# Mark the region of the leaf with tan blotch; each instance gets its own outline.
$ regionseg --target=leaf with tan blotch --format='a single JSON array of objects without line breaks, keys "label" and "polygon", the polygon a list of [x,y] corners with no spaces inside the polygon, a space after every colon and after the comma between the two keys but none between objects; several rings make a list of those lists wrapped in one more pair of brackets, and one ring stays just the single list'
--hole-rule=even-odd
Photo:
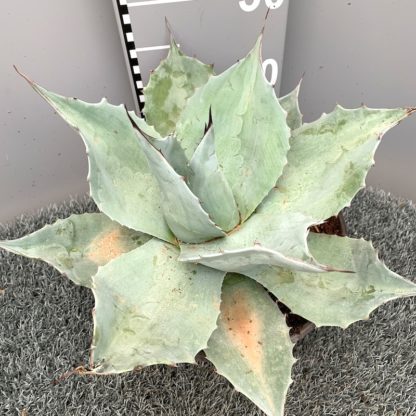
[{"label": "leaf with tan blotch", "polygon": [[237,390],[244,394],[268,415],[272,416],[283,415],[286,394],[291,383],[291,368],[295,360],[292,355],[293,346],[284,317],[263,287],[249,278],[239,275],[227,275],[223,287],[221,310],[218,326],[209,340],[208,347],[205,351],[208,359],[214,364],[219,374],[225,376],[234,386]]},{"label": "leaf with tan blotch", "polygon": [[62,273],[66,274],[74,283],[91,288],[91,278],[97,271],[99,266],[102,266],[122,254],[132,250],[147,242],[152,237],[122,226],[100,213],[93,214],[71,215],[68,219],[59,220],[52,225],[47,225],[41,229],[27,236],[14,240],[0,241],[0,247],[11,252],[31,258],[42,259],[56,268]]}]

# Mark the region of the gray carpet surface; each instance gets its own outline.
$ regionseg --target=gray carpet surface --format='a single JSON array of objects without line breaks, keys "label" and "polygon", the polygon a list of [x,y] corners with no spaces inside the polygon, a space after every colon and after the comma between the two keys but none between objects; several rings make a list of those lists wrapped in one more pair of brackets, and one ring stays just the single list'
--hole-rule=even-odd
[{"label": "gray carpet surface", "polygon": [[[96,378],[87,376],[61,377],[69,370],[88,363],[88,350],[92,335],[92,319],[93,297],[88,289],[77,287],[45,263],[26,259],[0,250],[0,415],[78,415],[108,416],[117,415],[170,416],[213,415],[248,416],[263,414],[243,396],[235,391],[226,380],[216,374],[212,366],[205,362],[196,365],[180,365],[176,368],[156,366],[134,373]],[[286,408],[286,416],[373,415],[405,416],[416,415],[416,299],[410,298],[387,303],[372,314],[369,320],[354,324],[344,331],[336,328],[319,328],[294,347],[294,354],[298,359],[291,375],[295,382],[290,387]],[[416,208],[410,203],[378,191],[367,189],[359,194],[345,214],[350,236],[371,239],[380,252],[380,256],[390,268],[408,278],[416,275]],[[12,224],[0,225],[0,239],[20,237],[60,218],[65,218],[72,213],[93,212],[96,206],[87,198],[80,198],[61,205],[50,206],[31,216],[20,217]]]}]

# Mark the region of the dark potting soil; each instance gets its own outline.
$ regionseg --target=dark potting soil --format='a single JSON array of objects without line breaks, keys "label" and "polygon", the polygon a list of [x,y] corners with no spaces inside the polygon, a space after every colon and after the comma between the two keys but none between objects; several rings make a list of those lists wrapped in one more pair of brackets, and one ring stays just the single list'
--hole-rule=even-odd
[{"label": "dark potting soil", "polygon": [[332,217],[322,224],[313,226],[310,229],[311,232],[321,233],[325,233],[325,234],[342,236],[343,237],[347,235],[346,225],[345,224],[344,218],[341,213],[339,216]]}]

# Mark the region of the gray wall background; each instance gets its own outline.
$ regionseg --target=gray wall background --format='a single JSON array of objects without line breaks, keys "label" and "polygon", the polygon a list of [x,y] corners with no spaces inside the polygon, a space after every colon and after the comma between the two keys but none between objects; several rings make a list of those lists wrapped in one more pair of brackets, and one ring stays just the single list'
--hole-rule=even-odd
[{"label": "gray wall background", "polygon": [[112,4],[110,0],[42,0],[32,1],[16,0],[2,3],[0,17],[0,131],[0,221],[10,220],[17,214],[38,208],[50,202],[63,200],[69,196],[86,192],[88,188],[86,179],[88,169],[84,146],[79,136],[67,126],[35,92],[13,71],[12,64],[16,65],[34,80],[47,88],[65,95],[81,97],[89,101],[99,101],[104,95],[115,104],[124,103],[133,110],[132,97]]},{"label": "gray wall background", "polygon": [[[17,1],[4,3],[0,17],[0,41],[2,56],[0,63],[0,221],[8,220],[20,213],[87,191],[87,162],[82,141],[14,72],[11,65],[15,64],[43,86],[66,95],[75,95],[89,101],[98,101],[103,95],[116,104],[123,102],[133,109],[132,97],[111,0],[39,0],[35,2]],[[286,93],[297,84],[301,76],[305,72],[301,102],[306,121],[314,120],[324,111],[330,111],[337,102],[348,107],[355,107],[363,103],[373,107],[416,106],[416,55],[414,51],[416,4],[413,0],[290,0],[289,17],[281,92]],[[376,167],[372,170],[368,183],[408,198],[416,198],[414,181],[416,169],[413,159],[416,153],[416,118],[414,117],[388,133],[376,157]]]},{"label": "gray wall background", "polygon": [[[416,106],[416,2],[412,0],[290,0],[281,92],[285,93],[295,86],[304,73],[303,88],[301,94],[301,106],[307,122],[319,117],[321,113],[331,111],[337,102],[346,107],[356,107],[363,103],[371,107]],[[389,132],[384,138],[376,154],[376,165],[370,172],[367,183],[406,198],[416,200],[416,117],[413,116]]]}]

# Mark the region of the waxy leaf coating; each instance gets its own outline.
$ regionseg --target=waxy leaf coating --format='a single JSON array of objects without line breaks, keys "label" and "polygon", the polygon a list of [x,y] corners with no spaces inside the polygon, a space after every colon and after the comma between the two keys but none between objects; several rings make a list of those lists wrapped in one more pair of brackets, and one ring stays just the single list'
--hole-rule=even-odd
[{"label": "waxy leaf coating", "polygon": [[177,261],[179,250],[173,246],[154,238],[144,245],[116,259],[100,269],[93,279],[93,290],[96,302],[94,320],[95,324],[92,351],[92,361],[95,373],[119,373],[154,364],[174,364],[182,362],[194,363],[194,357],[200,350],[205,348],[209,338],[215,328],[220,309],[221,286],[225,274],[203,266],[184,264]]},{"label": "waxy leaf coating", "polygon": [[303,124],[299,104],[299,87],[279,100],[265,78],[262,66],[260,36],[254,48],[246,57],[216,77],[211,67],[184,55],[172,37],[169,55],[151,75],[145,91],[145,121],[122,107],[113,106],[104,101],[92,104],[54,94],[28,80],[31,85],[83,138],[88,152],[90,192],[103,214],[74,215],[18,240],[0,242],[0,247],[15,253],[47,261],[75,282],[92,288],[96,300],[90,374],[119,373],[155,364],[193,363],[197,352],[204,350],[219,372],[269,416],[283,416],[284,400],[291,382],[292,346],[285,320],[270,295],[274,295],[294,312],[319,326],[334,325],[344,328],[356,321],[367,318],[375,308],[392,299],[416,295],[416,285],[391,271],[379,260],[372,244],[361,240],[309,233],[310,227],[338,214],[364,185],[367,173],[374,162],[374,153],[384,133],[416,109],[370,109],[366,107],[350,110],[337,106],[334,111],[311,123]]},{"label": "waxy leaf coating", "polygon": [[128,112],[129,116],[140,129],[142,133],[155,148],[160,151],[163,156],[169,163],[172,167],[179,175],[186,176],[190,175],[189,167],[189,163],[181,146],[174,135],[170,135],[166,137],[161,137],[159,133],[156,132],[152,126],[149,126],[143,118],[139,118],[134,112]]},{"label": "waxy leaf coating", "polygon": [[303,116],[300,110],[299,105],[299,94],[301,85],[301,81],[295,89],[285,96],[280,98],[279,101],[282,107],[287,113],[287,117],[286,121],[291,130],[294,130],[302,126],[302,122]]},{"label": "waxy leaf coating", "polygon": [[197,148],[190,162],[190,171],[188,179],[189,186],[192,191],[199,199],[203,207],[210,215],[214,222],[220,226],[225,231],[229,231],[235,227],[240,221],[240,215],[231,189],[219,166],[215,151],[215,132],[213,127],[211,126],[206,133],[203,139]]},{"label": "waxy leaf coating", "polygon": [[345,109],[338,105],[331,114],[325,114],[319,119],[311,123],[306,123],[292,133],[291,148],[288,154],[288,163],[276,186],[279,192],[271,194],[268,199],[273,199],[275,203],[287,211],[302,213],[314,219],[316,223],[320,223],[338,213],[349,204],[358,191],[365,186],[365,179],[368,172],[374,163],[374,154],[383,135],[415,110],[406,108],[390,109],[371,109],[364,107],[353,109]]},{"label": "waxy leaf coating", "polygon": [[289,146],[290,130],[286,123],[286,113],[280,105],[273,88],[266,80],[263,72],[261,60],[261,36],[248,56],[218,76],[212,76],[205,85],[198,89],[188,101],[176,127],[176,133],[189,159],[202,139],[211,110],[215,134],[215,147],[219,165],[232,190],[243,221],[249,217],[275,184],[287,161],[286,156]]},{"label": "waxy leaf coating", "polygon": [[131,119],[134,126],[138,142],[140,146],[147,158],[151,169],[158,182],[161,194],[163,195],[163,210],[166,221],[173,233],[180,241],[197,243],[210,240],[214,238],[225,236],[225,233],[212,221],[207,213],[203,209],[198,199],[191,191],[185,181],[185,178],[180,176],[171,166],[160,151],[153,146],[140,129],[138,125]]},{"label": "waxy leaf coating", "polygon": [[30,84],[62,117],[68,124],[78,131],[86,145],[89,163],[89,172],[88,177],[91,195],[100,210],[112,219],[127,227],[152,235],[166,241],[174,242],[174,238],[163,218],[162,201],[157,182],[150,171],[147,160],[140,148],[134,130],[123,106],[113,106],[104,99],[99,104],[90,104],[74,98],[69,98],[50,92],[27,79]]},{"label": "waxy leaf coating", "polygon": [[[180,261],[198,263],[221,270],[245,274],[253,268],[263,264],[271,265],[304,271],[321,272],[329,270],[327,266],[318,263],[311,255],[306,243],[306,233],[309,226],[313,224],[311,219],[300,214],[294,213],[279,212],[277,207],[262,205],[251,218],[231,233],[227,237],[200,244],[181,244],[181,250]],[[274,188],[273,192],[278,192]]]},{"label": "waxy leaf coating", "polygon": [[308,238],[308,242],[311,252],[318,261],[331,264],[341,269],[351,270],[355,273],[343,273],[335,272],[323,274],[315,274],[281,269],[268,266],[263,266],[251,271],[247,274],[260,283],[276,296],[295,313],[313,322],[318,326],[338,326],[344,328],[357,321],[367,319],[372,311],[387,301],[402,297],[416,296],[416,284],[406,280],[388,269],[378,258],[375,250],[369,242],[350,238],[311,233]]},{"label": "waxy leaf coating", "polygon": [[188,98],[192,96],[197,88],[205,84],[213,73],[213,69],[211,65],[206,65],[194,58],[186,56],[181,52],[172,37],[169,53],[166,59],[162,60],[157,69],[151,73],[148,85],[144,88],[145,104],[144,111],[147,122],[155,128],[163,137],[174,132],[178,120],[182,111],[186,105]]},{"label": "waxy leaf coating", "polygon": [[350,203],[355,194],[363,187],[366,175],[373,163],[373,156],[383,134],[413,111],[408,109],[381,110],[364,108],[353,110],[347,110],[338,106],[331,114],[325,115],[315,122],[307,124],[292,132],[291,148],[288,154],[288,164],[278,182],[250,219],[226,238],[198,245],[182,245],[180,260],[197,262],[222,270],[246,274],[254,266],[261,264],[268,264],[301,271],[330,271],[336,269],[332,264],[321,265],[319,261],[314,260],[307,246],[308,228],[313,224],[318,224],[337,213]]},{"label": "waxy leaf coating", "polygon": [[97,271],[99,266],[103,266],[115,258],[140,246],[148,241],[152,237],[124,227],[100,213],[91,214],[73,215],[66,219],[59,220],[52,225],[47,225],[43,228],[31,234],[15,240],[0,241],[0,247],[7,250],[30,258],[41,259],[55,267],[62,273],[66,274],[74,283],[91,288],[91,278]]},{"label": "waxy leaf coating", "polygon": [[291,383],[291,369],[295,360],[292,355],[293,345],[289,336],[289,331],[284,317],[263,287],[250,279],[240,275],[228,275],[225,280],[223,287],[221,310],[217,328],[212,335],[205,351],[208,359],[214,363],[218,373],[226,377],[234,386],[237,390],[244,394],[269,416],[283,416],[283,412],[286,394]]}]

